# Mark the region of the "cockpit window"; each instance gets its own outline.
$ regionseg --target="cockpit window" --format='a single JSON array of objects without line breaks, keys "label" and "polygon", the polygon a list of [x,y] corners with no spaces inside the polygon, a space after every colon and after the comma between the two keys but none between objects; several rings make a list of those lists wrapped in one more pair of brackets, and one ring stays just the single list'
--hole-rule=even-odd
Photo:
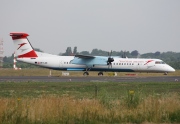
[{"label": "cockpit window", "polygon": [[155,64],[165,64],[165,62],[161,61],[156,61]]}]

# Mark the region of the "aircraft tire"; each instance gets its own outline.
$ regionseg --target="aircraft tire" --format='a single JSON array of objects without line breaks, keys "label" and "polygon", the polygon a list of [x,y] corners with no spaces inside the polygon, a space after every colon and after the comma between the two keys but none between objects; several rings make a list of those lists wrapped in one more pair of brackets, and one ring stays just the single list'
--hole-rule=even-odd
[{"label": "aircraft tire", "polygon": [[90,74],[88,72],[84,72],[83,74],[84,76],[88,76]]},{"label": "aircraft tire", "polygon": [[99,76],[103,76],[103,72],[99,72],[98,75]]}]

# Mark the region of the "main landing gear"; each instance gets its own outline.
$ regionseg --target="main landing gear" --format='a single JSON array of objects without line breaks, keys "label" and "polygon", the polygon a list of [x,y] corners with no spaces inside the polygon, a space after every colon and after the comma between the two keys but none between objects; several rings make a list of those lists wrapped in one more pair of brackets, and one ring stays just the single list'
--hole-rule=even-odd
[{"label": "main landing gear", "polygon": [[91,68],[86,67],[86,71],[82,74],[85,76],[88,76],[90,74],[88,72]]},{"label": "main landing gear", "polygon": [[88,76],[89,74],[86,70],[83,74],[84,76]]},{"label": "main landing gear", "polygon": [[[88,76],[89,74],[86,70],[83,74],[84,76]],[[103,76],[103,72],[99,72],[98,75],[99,76]]]},{"label": "main landing gear", "polygon": [[[89,72],[91,68],[88,68],[88,66],[83,74],[84,76],[88,76],[89,75],[88,70]],[[98,76],[103,76],[103,72],[101,70],[98,74]],[[94,66],[93,65],[93,67],[94,67]]]},{"label": "main landing gear", "polygon": [[103,76],[103,72],[99,72],[98,75],[99,76]]}]

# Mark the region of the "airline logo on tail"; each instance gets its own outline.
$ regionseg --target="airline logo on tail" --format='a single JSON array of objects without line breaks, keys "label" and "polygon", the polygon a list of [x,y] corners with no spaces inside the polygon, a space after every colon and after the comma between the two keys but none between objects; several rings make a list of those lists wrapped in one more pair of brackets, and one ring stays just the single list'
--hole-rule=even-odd
[{"label": "airline logo on tail", "polygon": [[20,58],[27,58],[38,57],[36,53],[29,42],[27,38],[27,36],[30,36],[26,33],[18,33],[14,32],[16,33],[10,33],[10,35],[12,38],[14,42],[16,52],[15,50],[15,52],[19,59]]},{"label": "airline logo on tail", "polygon": [[18,49],[17,50],[23,46],[24,45],[28,43],[24,43],[20,44],[17,45],[20,45]]}]

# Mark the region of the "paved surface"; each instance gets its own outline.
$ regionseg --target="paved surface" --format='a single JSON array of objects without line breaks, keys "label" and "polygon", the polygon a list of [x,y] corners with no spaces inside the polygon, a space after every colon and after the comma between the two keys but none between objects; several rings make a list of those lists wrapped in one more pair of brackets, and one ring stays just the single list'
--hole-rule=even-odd
[{"label": "paved surface", "polygon": [[136,76],[124,77],[105,77],[107,76],[93,77],[89,76],[85,77],[73,77],[69,76],[57,77],[51,76],[53,77],[41,76],[8,76],[2,76],[4,77],[0,77],[0,82],[32,82],[71,82],[69,81],[74,82],[180,82],[180,76],[169,76],[151,77],[140,77]]}]

